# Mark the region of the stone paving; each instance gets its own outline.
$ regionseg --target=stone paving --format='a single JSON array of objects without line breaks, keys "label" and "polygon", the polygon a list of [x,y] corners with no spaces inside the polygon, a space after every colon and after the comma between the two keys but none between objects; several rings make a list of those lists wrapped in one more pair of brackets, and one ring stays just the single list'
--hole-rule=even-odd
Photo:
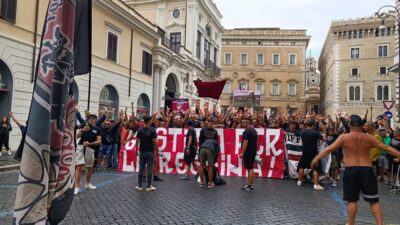
[{"label": "stone paving", "polygon": [[[186,181],[180,181],[176,175],[163,175],[165,182],[156,182],[157,191],[152,193],[137,192],[133,189],[136,185],[137,175],[131,173],[103,172],[94,174],[93,183],[99,187],[94,191],[82,191],[74,200],[72,207],[63,224],[122,224],[277,224],[345,224],[346,211],[344,203],[341,199],[341,188],[330,188],[321,192],[313,191],[311,184],[305,184],[301,187],[297,187],[295,181],[266,179],[256,179],[254,193],[241,192],[240,187],[245,184],[245,178],[225,178],[228,184],[224,186],[218,186],[212,189],[200,188],[194,180]],[[14,203],[16,189],[15,185],[18,177],[16,170],[10,172],[0,173],[0,224],[11,224],[12,218],[12,210]],[[384,185],[380,185],[380,191],[381,201],[385,224],[400,224],[400,195],[391,194]],[[358,224],[375,224],[367,203],[360,201],[357,218]]]}]

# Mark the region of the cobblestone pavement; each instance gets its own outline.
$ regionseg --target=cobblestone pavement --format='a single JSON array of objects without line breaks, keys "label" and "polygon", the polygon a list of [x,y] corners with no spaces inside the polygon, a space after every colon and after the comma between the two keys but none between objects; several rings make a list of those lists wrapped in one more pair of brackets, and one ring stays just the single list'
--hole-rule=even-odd
[{"label": "cobblestone pavement", "polygon": [[12,154],[10,157],[7,153],[7,151],[2,151],[2,156],[0,156],[0,167],[14,165],[19,164],[20,162],[14,159],[13,158],[15,152],[12,152]]},{"label": "cobblestone pavement", "polygon": [[[157,191],[152,193],[137,192],[133,189],[136,185],[137,175],[131,173],[103,172],[94,174],[93,183],[99,187],[94,191],[82,191],[75,199],[71,209],[65,220],[62,224],[154,224],[319,224],[345,224],[346,211],[344,203],[341,199],[341,188],[329,188],[325,191],[319,192],[312,190],[311,184],[305,184],[301,187],[297,187],[295,182],[286,180],[256,179],[255,184],[256,189],[252,193],[242,192],[239,188],[245,184],[245,178],[225,178],[228,185],[215,187],[214,189],[200,188],[194,180],[186,181],[180,181],[176,175],[163,175],[165,182],[156,182]],[[18,174],[15,170],[11,172],[0,173],[0,224],[10,224],[12,220],[12,209],[14,204],[16,188],[15,186]],[[400,224],[400,196],[391,194],[383,184],[380,188],[381,201],[385,224]],[[367,203],[360,201],[359,212],[357,216],[358,224],[375,224]]]}]

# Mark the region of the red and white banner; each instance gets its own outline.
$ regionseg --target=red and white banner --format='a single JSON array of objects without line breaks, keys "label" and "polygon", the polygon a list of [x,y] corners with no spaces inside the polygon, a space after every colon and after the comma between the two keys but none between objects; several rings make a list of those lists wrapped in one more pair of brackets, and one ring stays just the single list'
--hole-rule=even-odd
[{"label": "red and white banner", "polygon": [[[265,160],[262,168],[256,163],[254,169],[255,175],[259,177],[283,178],[283,173],[285,153],[284,138],[284,131],[281,129],[256,129],[258,134],[258,148],[257,155]],[[184,156],[184,152],[185,136],[188,130],[179,128],[158,128],[157,131],[158,136],[159,154],[155,162],[159,165],[160,172],[164,173],[179,174],[183,174],[185,169]],[[218,129],[219,141],[221,149],[217,164],[221,176],[247,176],[247,172],[244,168],[243,161],[239,156],[241,145],[243,129]],[[136,140],[133,140],[120,148],[119,171],[132,172],[138,172],[139,168],[139,161],[134,148]],[[199,136],[200,130],[196,128],[197,136]],[[196,173],[192,167],[191,173]]]},{"label": "red and white banner", "polygon": [[186,113],[189,109],[189,99],[185,98],[187,99],[174,99],[172,103],[172,109],[174,112],[178,112],[180,111]]}]

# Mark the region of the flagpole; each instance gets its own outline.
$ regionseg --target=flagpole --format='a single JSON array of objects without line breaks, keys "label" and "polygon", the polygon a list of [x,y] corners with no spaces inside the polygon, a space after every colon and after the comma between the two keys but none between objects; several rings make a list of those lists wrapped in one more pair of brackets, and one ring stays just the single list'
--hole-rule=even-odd
[{"label": "flagpole", "polygon": [[89,108],[90,110],[90,106],[91,92],[91,71],[89,74],[88,88],[88,92],[87,107],[87,111],[90,111]]}]

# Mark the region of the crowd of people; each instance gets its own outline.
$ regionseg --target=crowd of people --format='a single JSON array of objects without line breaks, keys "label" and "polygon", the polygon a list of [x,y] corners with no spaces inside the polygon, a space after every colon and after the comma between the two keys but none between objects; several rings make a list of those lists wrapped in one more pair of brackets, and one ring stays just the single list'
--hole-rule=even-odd
[{"label": "crowd of people", "polygon": [[[294,113],[289,114],[278,107],[277,112],[271,115],[265,111],[254,111],[250,108],[239,107],[238,109],[229,108],[226,112],[220,112],[214,106],[211,110],[206,103],[202,108],[197,101],[195,107],[185,112],[174,111],[169,108],[149,115],[136,116],[133,112],[129,116],[126,108],[118,112],[106,108],[97,115],[86,112],[83,117],[79,111],[79,106],[75,107],[77,122],[75,127],[76,149],[75,195],[79,194],[80,178],[82,174],[86,174],[85,189],[95,190],[96,186],[91,183],[92,174],[97,171],[117,169],[119,152],[121,145],[128,143],[135,137],[137,153],[139,157],[139,170],[138,183],[135,190],[148,192],[155,191],[152,181],[162,181],[159,175],[158,154],[157,133],[155,129],[160,127],[169,128],[187,128],[184,158],[186,168],[181,180],[189,180],[191,165],[197,172],[200,186],[214,187],[218,169],[215,165],[218,159],[219,152],[218,135],[216,128],[232,129],[243,128],[242,147],[239,156],[244,162],[244,167],[247,171],[248,177],[247,184],[241,189],[249,192],[254,190],[254,165],[257,160],[257,133],[254,128],[261,128],[284,129],[286,138],[295,138],[300,145],[295,146],[302,154],[297,166],[297,185],[301,187],[308,174],[313,185],[313,189],[320,191],[325,189],[320,184],[320,174],[331,180],[331,186],[336,187],[340,178],[341,166],[346,164],[346,158],[342,149],[343,143],[336,144],[352,131],[351,127],[356,127],[369,137],[376,141],[368,146],[367,152],[372,173],[369,177],[388,184],[389,188],[395,191],[399,191],[399,184],[398,175],[400,158],[395,157],[396,153],[387,154],[388,146],[400,152],[400,128],[392,129],[387,118],[381,115],[375,122],[367,121],[368,115],[368,109],[356,124],[351,120],[356,118],[338,110],[334,116],[317,114],[313,112],[305,113],[300,109]],[[12,128],[6,117],[3,117],[0,129],[0,144],[5,146],[10,155],[8,143],[9,135]],[[331,161],[329,173],[322,169],[322,164],[312,161],[319,157],[322,144],[331,154]],[[26,128],[10,112],[10,116],[24,134]],[[195,128],[201,128],[200,137],[197,139]],[[285,143],[288,150],[294,147],[290,141]],[[288,161],[286,156],[286,171],[288,175]],[[195,163],[195,159],[198,154],[199,164]],[[366,199],[372,201],[377,199]],[[142,185],[147,182],[146,186]]]}]

